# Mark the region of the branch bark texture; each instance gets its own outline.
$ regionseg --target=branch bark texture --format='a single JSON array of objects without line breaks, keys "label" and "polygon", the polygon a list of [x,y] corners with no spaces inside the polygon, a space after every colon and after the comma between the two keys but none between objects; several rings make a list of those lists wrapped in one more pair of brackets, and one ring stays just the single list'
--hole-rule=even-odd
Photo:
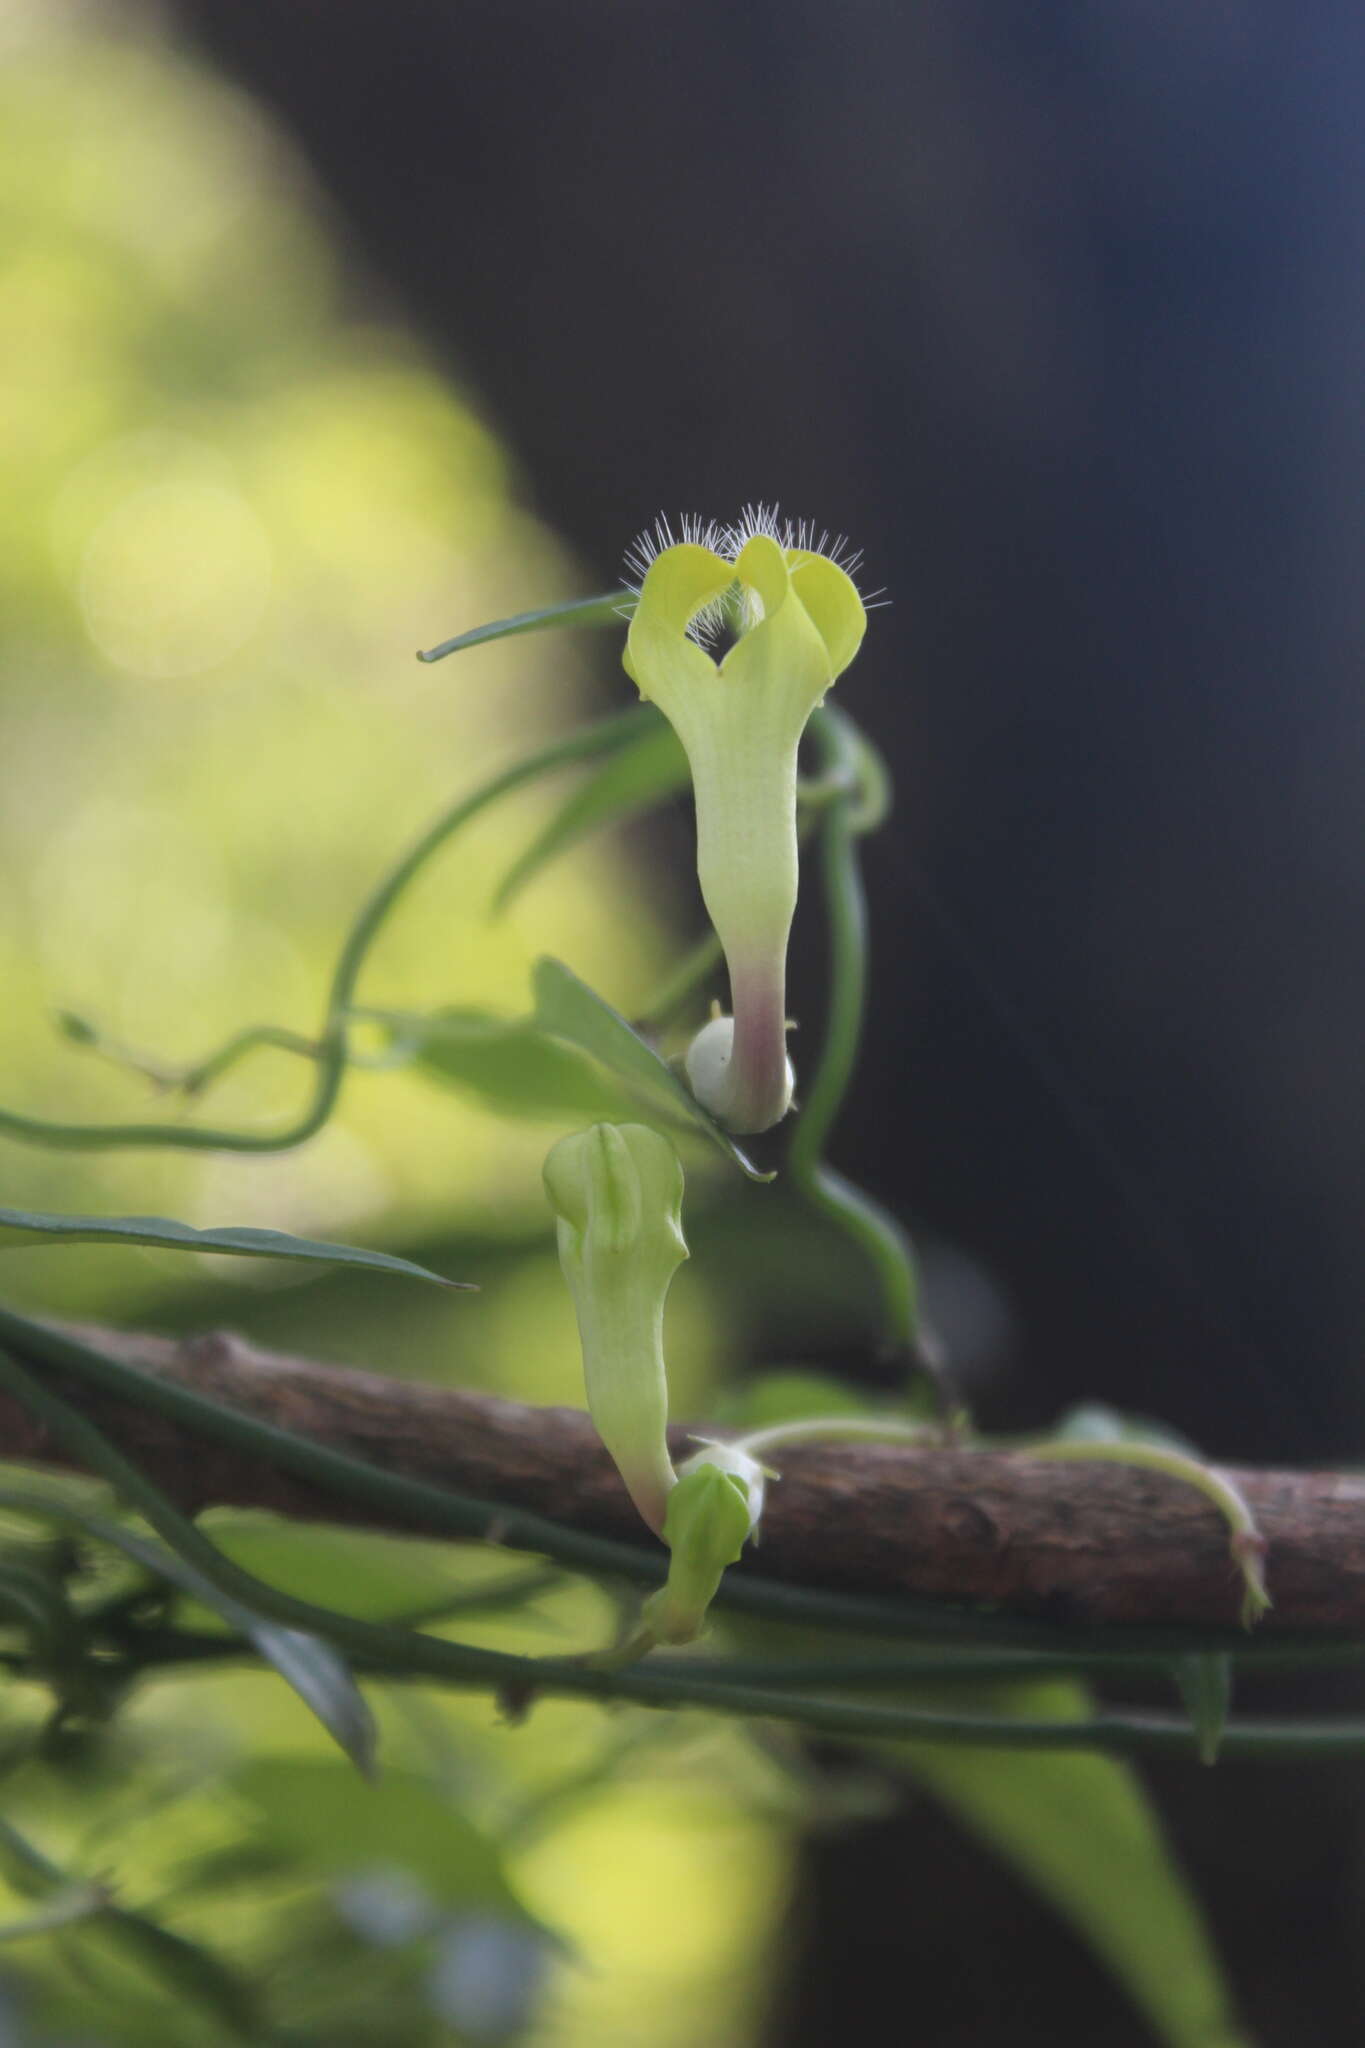
[{"label": "branch bark texture", "polygon": [[[1047,1463],[1019,1453],[861,1445],[793,1448],[778,1458],[782,1480],[769,1490],[757,1567],[765,1577],[830,1590],[974,1604],[1057,1622],[1210,1627],[1235,1626],[1241,1590],[1222,1519],[1192,1488],[1162,1476],[1103,1465]],[[547,1516],[576,1529],[631,1541],[648,1541],[585,1412],[523,1404],[449,1386],[413,1383],[257,1348],[222,1332],[184,1340],[100,1328],[73,1331],[111,1354],[395,1473]],[[1269,1541],[1270,1629],[1308,1635],[1365,1631],[1365,1475],[1313,1471],[1231,1470]],[[227,1505],[265,1508],[295,1518],[385,1526],[382,1517],[247,1455],[201,1439],[169,1420],[54,1374],[51,1381],[187,1510]],[[0,1455],[18,1462],[69,1463],[34,1419],[0,1398]],[[411,1520],[387,1525],[411,1535]]]}]

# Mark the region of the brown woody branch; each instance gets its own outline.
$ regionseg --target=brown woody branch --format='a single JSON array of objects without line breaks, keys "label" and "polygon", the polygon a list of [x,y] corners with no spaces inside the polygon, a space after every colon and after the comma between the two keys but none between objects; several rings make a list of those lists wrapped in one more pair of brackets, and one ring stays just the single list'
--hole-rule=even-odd
[{"label": "brown woody branch", "polygon": [[[1108,1465],[1050,1464],[1020,1454],[862,1444],[786,1451],[764,1515],[761,1569],[765,1577],[845,1592],[988,1604],[1004,1612],[1078,1623],[1229,1626],[1237,1621],[1240,1589],[1223,1521],[1201,1496],[1176,1480]],[[416,1384],[263,1350],[223,1333],[181,1341],[102,1329],[82,1333],[109,1353],[396,1473],[551,1517],[578,1530],[648,1542],[586,1415],[443,1386]],[[1304,1633],[1365,1632],[1365,1475],[1308,1471],[1240,1470],[1233,1473],[1268,1538],[1273,1628]],[[381,1516],[145,1410],[54,1374],[47,1377],[189,1511],[226,1504],[264,1508],[295,1518],[386,1526]],[[0,1456],[22,1462],[69,1463],[40,1424],[0,1397]]]}]

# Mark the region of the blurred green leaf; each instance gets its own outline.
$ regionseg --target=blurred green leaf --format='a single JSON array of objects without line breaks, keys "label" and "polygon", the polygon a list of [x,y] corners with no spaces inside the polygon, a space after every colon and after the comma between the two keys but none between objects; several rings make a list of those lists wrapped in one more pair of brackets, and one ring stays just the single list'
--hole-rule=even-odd
[{"label": "blurred green leaf", "polygon": [[684,749],[670,725],[659,719],[651,721],[634,740],[604,761],[572,793],[508,871],[494,897],[494,909],[502,912],[543,867],[593,832],[645,812],[690,786],[690,769]]},{"label": "blurred green leaf", "polygon": [[259,1811],[261,1833],[293,1862],[326,1879],[395,1870],[416,1881],[444,1908],[484,1908],[532,1927],[539,1924],[511,1886],[499,1847],[427,1777],[400,1771],[388,1772],[380,1782],[359,1785],[353,1775],[330,1761],[292,1756],[249,1758],[234,1776],[234,1788]]},{"label": "blurred green leaf", "polygon": [[624,622],[635,602],[635,593],[624,589],[596,597],[570,601],[513,615],[478,626],[418,654],[419,661],[431,663],[463,650],[507,637],[574,625],[593,626]]},{"label": "blurred green leaf", "polygon": [[[1134,1772],[1119,1760],[1096,1755],[981,1750],[909,1743],[898,1748],[917,1778],[1067,1919],[1123,1984],[1168,2048],[1249,2048],[1232,2011],[1223,1975],[1195,1902],[1162,1836],[1159,1822]],[[1022,1717],[1081,1718],[1090,1710],[1082,1688],[1060,1679],[992,1693],[994,1710]]]},{"label": "blurred green leaf", "polygon": [[99,1922],[117,1937],[126,1950],[138,1956],[144,1965],[169,1982],[182,1997],[198,2000],[214,2009],[232,2032],[257,2047],[277,2037],[266,2031],[256,1989],[203,1946],[184,1937],[144,1914],[111,1906]]},{"label": "blurred green leaf", "polygon": [[721,1127],[702,1108],[664,1061],[605,1000],[558,960],[542,956],[534,970],[535,1021],[541,1029],[582,1048],[639,1091],[711,1141],[753,1181],[771,1181],[775,1174],[761,1172]]},{"label": "blurred green leaf", "polygon": [[410,1261],[381,1252],[301,1238],[273,1230],[248,1227],[198,1229],[170,1219],[138,1216],[106,1217],[57,1215],[0,1208],[0,1250],[43,1243],[126,1243],[143,1247],[290,1260],[307,1260],[333,1265],[360,1267],[418,1279],[447,1288],[467,1289],[473,1284],[448,1280]]},{"label": "blurred green leaf", "polygon": [[19,1919],[0,1923],[0,1944],[8,1944],[68,1927],[101,1912],[107,1903],[107,1896],[99,1887],[88,1883],[78,1883],[66,1890],[55,1893],[46,1905]]},{"label": "blurred green leaf", "polygon": [[1201,1761],[1210,1765],[1216,1762],[1231,1703],[1232,1687],[1232,1662],[1228,1654],[1215,1652],[1196,1652],[1178,1659],[1174,1668],[1176,1682],[1196,1733]]},{"label": "blurred green leaf", "polygon": [[476,1008],[452,1007],[427,1015],[366,1009],[364,1016],[390,1031],[395,1046],[409,1048],[415,1070],[477,1099],[499,1114],[548,1121],[588,1122],[622,1117],[630,1105],[623,1092],[604,1081],[598,1068],[582,1053],[542,1030],[532,1018],[506,1019]]},{"label": "blurred green leaf", "polygon": [[527,1569],[491,1556],[483,1545],[476,1551],[404,1537],[315,1524],[287,1522],[271,1514],[219,1511],[204,1519],[204,1526],[217,1548],[237,1565],[293,1596],[364,1618],[473,1612],[485,1617],[517,1612],[533,1597],[562,1582],[561,1575],[538,1566]]},{"label": "blurred green leaf", "polygon": [[711,1404],[711,1420],[733,1431],[749,1431],[782,1423],[843,1416],[870,1416],[880,1411],[864,1391],[833,1375],[812,1370],[791,1369],[765,1372],[723,1390],[718,1399]]},{"label": "blurred green leaf", "polygon": [[316,1636],[260,1619],[243,1608],[239,1626],[263,1656],[309,1708],[363,1775],[373,1775],[378,1735],[372,1715],[346,1663],[336,1650]]},{"label": "blurred green leaf", "polygon": [[[128,1909],[107,1898],[101,1910],[91,1916],[93,1923],[186,1999],[199,2001],[211,2008],[235,2036],[259,2047],[273,2036],[266,2031],[255,1989],[203,1946],[167,1929],[149,1914]],[[0,1866],[12,1887],[23,1896],[51,1898],[54,1891],[68,1897],[76,1881],[7,1820],[0,1817]]]},{"label": "blurred green leaf", "polygon": [[58,1547],[50,1544],[40,1548],[30,1545],[6,1545],[0,1552],[0,1626],[21,1631],[27,1638],[28,1654],[71,1703],[88,1697],[93,1674],[86,1653],[82,1625],[68,1598],[67,1580],[74,1570],[74,1560],[63,1567]]}]

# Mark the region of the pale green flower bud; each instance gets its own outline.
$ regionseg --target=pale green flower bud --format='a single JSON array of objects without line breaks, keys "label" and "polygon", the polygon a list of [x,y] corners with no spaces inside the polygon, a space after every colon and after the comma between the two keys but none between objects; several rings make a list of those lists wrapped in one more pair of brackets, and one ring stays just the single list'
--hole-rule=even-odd
[{"label": "pale green flower bud", "polygon": [[658,1534],[664,1529],[665,1508],[676,1479],[666,1440],[668,1406],[662,1335],[665,1300],[673,1275],[688,1255],[682,1232],[683,1171],[671,1142],[646,1126],[599,1124],[558,1141],[545,1160],[544,1182],[556,1218],[560,1261],[576,1307],[588,1405],[599,1433],[644,1520]]},{"label": "pale green flower bud", "polygon": [[[624,656],[628,674],[671,722],[688,754],[694,786],[699,880],[707,910],[724,949],[731,983],[732,1033],[722,1059],[717,1041],[699,1057],[699,1098],[729,1129],[758,1132],[781,1120],[792,1100],[786,1049],[785,985],[787,942],[797,899],[797,759],[800,740],[812,710],[857,652],[866,624],[865,606],[844,565],[760,508],[731,531],[684,526],[684,542],[658,546],[650,537],[636,545],[635,566],[644,570]],[[719,661],[709,647],[728,632],[737,637]]]}]

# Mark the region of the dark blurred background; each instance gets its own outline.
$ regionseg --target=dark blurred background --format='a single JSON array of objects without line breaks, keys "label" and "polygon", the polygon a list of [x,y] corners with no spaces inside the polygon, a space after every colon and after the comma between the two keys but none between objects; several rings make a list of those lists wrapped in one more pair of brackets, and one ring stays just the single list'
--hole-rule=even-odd
[{"label": "dark blurred background", "polygon": [[[386,0],[175,0],[175,29],[274,112],[304,153],[359,261],[355,291],[398,312],[475,392],[594,589],[611,585],[625,543],[662,508],[726,516],[755,496],[852,535],[892,597],[841,691],[891,757],[900,803],[868,855],[877,951],[867,1053],[836,1151],[921,1230],[980,1264],[1009,1306],[1009,1344],[976,1361],[990,1420],[1033,1424],[1083,1394],[1164,1418],[1221,1456],[1349,1462],[1361,1456],[1364,1310],[1365,726],[1360,707],[1365,201],[1365,20],[1344,4],[1293,12],[1261,0],[1106,0],[1073,5],[699,0]],[[1062,1934],[961,1843],[920,1817],[809,1849],[773,2041],[880,2040],[1136,2044],[1135,2020]],[[1269,2045],[1358,2039],[1360,1778],[1171,1774],[1171,1825],[1196,1864],[1252,2019]],[[818,1007],[819,931],[801,935],[797,1010]]]},{"label": "dark blurred background", "polygon": [[484,395],[554,525],[608,587],[628,537],[661,507],[725,514],[757,495],[855,536],[895,607],[876,618],[848,697],[891,755],[902,802],[871,858],[879,955],[868,1054],[840,1141],[889,1198],[987,1262],[1015,1304],[1021,1338],[1011,1404],[1038,1416],[1085,1390],[1162,1414],[1228,1454],[1349,1457],[1360,1439],[1365,1217],[1365,952],[1357,932],[1365,878],[1357,503],[1365,477],[1360,390],[1364,28],[1354,9],[1109,0],[1104,5],[671,3],[298,5],[180,0],[185,29],[287,120],[383,288]]}]

